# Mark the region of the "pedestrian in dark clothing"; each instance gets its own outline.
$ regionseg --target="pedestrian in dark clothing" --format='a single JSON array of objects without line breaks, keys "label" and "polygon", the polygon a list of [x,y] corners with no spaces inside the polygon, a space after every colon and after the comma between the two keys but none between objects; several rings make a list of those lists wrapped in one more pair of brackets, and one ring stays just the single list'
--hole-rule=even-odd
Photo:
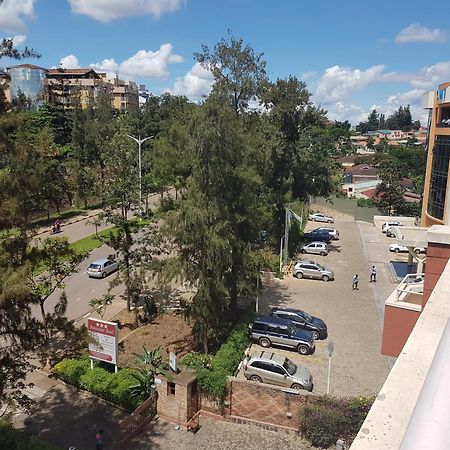
[{"label": "pedestrian in dark clothing", "polygon": [[358,274],[355,274],[353,278],[353,282],[352,289],[354,290],[358,290],[359,276]]},{"label": "pedestrian in dark clothing", "polygon": [[371,271],[370,278],[370,282],[376,282],[377,280],[376,281],[377,272],[377,268],[373,264]]},{"label": "pedestrian in dark clothing", "polygon": [[99,429],[95,436],[96,442],[96,450],[103,450],[103,430],[101,429]]}]

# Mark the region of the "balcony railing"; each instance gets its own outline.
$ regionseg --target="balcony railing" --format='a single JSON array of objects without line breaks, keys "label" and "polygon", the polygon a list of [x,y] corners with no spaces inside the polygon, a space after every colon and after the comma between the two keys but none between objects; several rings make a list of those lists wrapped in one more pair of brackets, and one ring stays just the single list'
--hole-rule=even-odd
[{"label": "balcony railing", "polygon": [[409,274],[405,276],[396,289],[396,300],[399,302],[404,302],[417,304],[421,304],[421,298],[423,294],[424,278],[424,273],[415,273],[413,274]]}]

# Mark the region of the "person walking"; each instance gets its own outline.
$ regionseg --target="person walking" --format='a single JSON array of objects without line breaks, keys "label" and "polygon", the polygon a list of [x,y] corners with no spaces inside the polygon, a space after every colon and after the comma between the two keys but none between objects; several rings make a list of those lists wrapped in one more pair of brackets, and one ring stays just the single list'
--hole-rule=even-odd
[{"label": "person walking", "polygon": [[375,265],[373,265],[371,271],[370,278],[370,282],[374,282],[378,281],[376,279],[377,273],[377,269]]},{"label": "person walking", "polygon": [[103,430],[101,429],[99,429],[95,436],[96,442],[96,450],[103,450]]},{"label": "person walking", "polygon": [[358,274],[355,274],[353,278],[353,281],[352,290],[358,290],[359,276]]}]

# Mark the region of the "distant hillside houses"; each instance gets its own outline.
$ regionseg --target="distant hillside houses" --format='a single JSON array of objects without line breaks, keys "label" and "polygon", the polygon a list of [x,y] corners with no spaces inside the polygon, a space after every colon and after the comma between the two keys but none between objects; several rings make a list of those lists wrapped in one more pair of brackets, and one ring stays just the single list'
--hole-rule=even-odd
[{"label": "distant hillside houses", "polygon": [[409,143],[407,142],[414,138],[416,145],[425,145],[427,138],[427,128],[422,127],[417,130],[408,131],[396,130],[383,130],[369,131],[364,134],[355,133],[354,135],[350,136],[350,140],[353,146],[356,147],[357,153],[363,154],[368,153],[373,153],[374,151],[373,147],[379,145],[384,142],[390,146],[403,145]]}]

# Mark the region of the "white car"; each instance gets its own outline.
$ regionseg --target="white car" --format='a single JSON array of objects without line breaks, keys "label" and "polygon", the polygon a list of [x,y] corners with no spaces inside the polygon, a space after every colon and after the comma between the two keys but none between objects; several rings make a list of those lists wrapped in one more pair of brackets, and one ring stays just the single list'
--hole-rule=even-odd
[{"label": "white car", "polygon": [[[389,245],[389,251],[397,253],[404,252],[408,252],[408,248],[405,246],[394,243]],[[427,249],[419,247],[414,247],[414,251],[416,254],[425,253]]]},{"label": "white car", "polygon": [[328,247],[326,243],[322,242],[313,242],[304,245],[300,248],[300,252],[304,254],[306,253],[313,254],[318,254],[322,256],[326,256],[328,253]]},{"label": "white car", "polygon": [[104,258],[94,261],[87,269],[87,273],[89,277],[96,278],[104,278],[111,273],[118,269],[119,263],[115,259],[109,258]]},{"label": "white car", "polygon": [[309,220],[313,221],[329,223],[334,223],[334,219],[321,213],[314,213],[309,215]]},{"label": "white car", "polygon": [[333,240],[338,240],[339,238],[339,234],[340,234],[338,230],[333,228],[321,227],[317,227],[319,228],[316,228],[312,231],[318,231],[325,232],[329,233]]},{"label": "white car", "polygon": [[403,226],[397,221],[392,221],[390,222],[385,222],[382,226],[382,232],[385,233],[386,233],[391,226]]}]

